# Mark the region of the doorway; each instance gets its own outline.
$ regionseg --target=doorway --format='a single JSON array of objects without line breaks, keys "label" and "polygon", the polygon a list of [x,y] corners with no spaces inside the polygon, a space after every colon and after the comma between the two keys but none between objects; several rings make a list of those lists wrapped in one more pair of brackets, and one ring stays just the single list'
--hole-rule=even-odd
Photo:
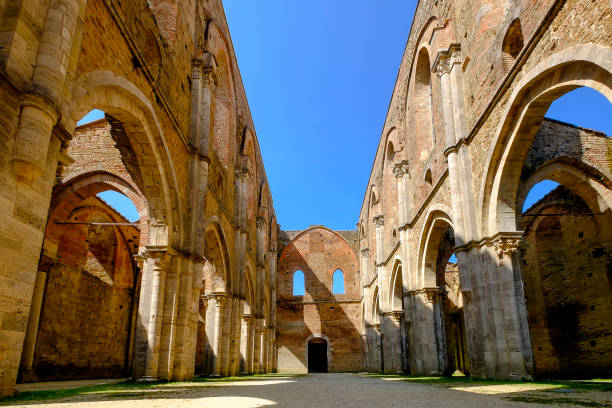
[{"label": "doorway", "polygon": [[327,341],[321,338],[316,338],[308,341],[308,373],[328,373],[327,350]]}]

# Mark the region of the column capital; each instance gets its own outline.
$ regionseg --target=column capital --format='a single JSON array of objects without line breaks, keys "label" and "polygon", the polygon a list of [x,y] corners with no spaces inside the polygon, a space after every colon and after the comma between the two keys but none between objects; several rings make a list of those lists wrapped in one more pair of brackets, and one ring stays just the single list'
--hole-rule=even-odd
[{"label": "column capital", "polygon": [[402,177],[406,174],[408,170],[408,166],[404,166],[403,162],[399,162],[394,165],[393,169],[393,173],[396,178],[398,178]]},{"label": "column capital", "polygon": [[394,321],[395,322],[399,322],[403,316],[403,312],[401,311],[388,311],[390,312],[386,312],[382,313],[382,315]]},{"label": "column capital", "polygon": [[242,318],[247,322],[248,322],[252,321],[253,317],[251,314],[244,314]]},{"label": "column capital", "polygon": [[378,227],[380,227],[384,225],[384,215],[377,215],[379,216],[375,216],[373,219],[374,224]]},{"label": "column capital", "polygon": [[369,248],[364,248],[366,249],[362,249],[361,252],[362,257],[367,258],[371,257],[370,256],[370,252]]},{"label": "column capital", "polygon": [[450,60],[451,69],[456,64],[461,64],[462,62],[462,57],[461,46],[458,44],[452,44],[449,48]]},{"label": "column capital", "polygon": [[433,303],[439,294],[443,292],[439,287],[430,287],[426,288],[423,288],[421,292],[422,293],[423,293],[428,303]]},{"label": "column capital", "polygon": [[259,228],[263,228],[265,227],[267,223],[264,217],[260,216],[257,216],[256,219],[256,227]]},{"label": "column capital", "polygon": [[440,78],[445,75],[450,73],[451,66],[449,53],[447,51],[443,51],[439,53],[435,63],[434,69],[436,74],[438,78]]},{"label": "column capital", "polygon": [[206,87],[212,88],[216,86],[216,74],[217,64],[213,55],[205,51],[201,56],[192,58],[192,75],[194,79],[202,79]]},{"label": "column capital", "polygon": [[216,307],[222,307],[226,300],[227,300],[228,294],[224,292],[215,292],[211,295],[216,304]]},{"label": "column capital", "polygon": [[493,244],[495,251],[500,258],[506,255],[510,256],[517,252],[522,241],[522,237],[514,235],[502,235],[498,235],[493,241]]},{"label": "column capital", "polygon": [[438,54],[434,63],[434,70],[439,79],[446,74],[449,74],[453,68],[457,64],[461,64],[462,60],[461,48],[459,44],[455,43],[449,46],[447,50],[440,51]]},{"label": "column capital", "polygon": [[142,269],[144,262],[150,259],[154,261],[156,268],[163,269],[167,269],[170,265],[172,257],[176,252],[172,248],[165,246],[148,245],[141,250],[139,254],[133,256],[141,269]]}]

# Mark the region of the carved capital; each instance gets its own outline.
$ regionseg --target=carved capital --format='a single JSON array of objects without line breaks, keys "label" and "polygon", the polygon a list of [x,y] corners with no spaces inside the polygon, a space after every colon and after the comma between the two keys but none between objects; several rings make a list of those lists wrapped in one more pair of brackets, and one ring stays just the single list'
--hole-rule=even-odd
[{"label": "carved capital", "polygon": [[212,298],[215,302],[215,307],[219,308],[223,307],[224,304],[228,297],[229,296],[225,293],[217,292],[212,294]]},{"label": "carved capital", "polygon": [[367,258],[371,257],[370,256],[370,252],[369,248],[364,248],[366,249],[361,250],[361,253],[362,257]]},{"label": "carved capital", "polygon": [[159,269],[167,269],[171,266],[172,255],[176,255],[176,252],[165,246],[146,246],[140,253],[134,256],[135,259],[140,269],[144,267],[145,262],[152,260],[154,263],[154,268]]},{"label": "carved capital", "polygon": [[437,298],[440,293],[440,289],[437,287],[431,287],[429,288],[424,288],[422,289],[422,293],[424,294],[427,303],[433,303]]},{"label": "carved capital", "polygon": [[462,62],[462,55],[461,48],[459,44],[454,44],[449,48],[450,58],[450,63],[451,67],[456,64],[461,64]]},{"label": "carved capital", "polygon": [[394,176],[397,178],[403,177],[406,172],[407,168],[400,162],[401,163],[397,163],[394,165],[393,172]]},{"label": "carved capital", "polygon": [[495,251],[500,258],[506,255],[510,256],[517,252],[520,245],[522,241],[522,238],[517,236],[499,236],[493,243]]},{"label": "carved capital", "polygon": [[443,52],[439,54],[435,67],[435,71],[438,78],[440,78],[444,75],[450,73],[451,64],[450,63],[450,56],[447,52]]},{"label": "carved capital", "polygon": [[248,314],[244,314],[242,318],[244,318],[242,319],[246,321],[244,322],[250,323],[252,321],[253,317],[252,315]]},{"label": "carved capital", "polygon": [[197,57],[192,59],[192,75],[193,79],[201,79],[205,87],[212,88],[216,86],[216,73],[217,65],[215,59],[213,55],[209,53],[204,53],[201,57]]},{"label": "carved capital", "polygon": [[384,224],[384,215],[379,215],[373,218],[373,220],[374,224],[378,227],[382,227]]},{"label": "carved capital", "polygon": [[266,225],[267,224],[265,218],[260,216],[257,216],[256,219],[256,227],[259,228],[264,228]]},{"label": "carved capital", "polygon": [[399,322],[403,316],[403,312],[399,311],[392,311],[390,312],[386,312],[382,314],[384,316],[388,318],[394,322]]}]

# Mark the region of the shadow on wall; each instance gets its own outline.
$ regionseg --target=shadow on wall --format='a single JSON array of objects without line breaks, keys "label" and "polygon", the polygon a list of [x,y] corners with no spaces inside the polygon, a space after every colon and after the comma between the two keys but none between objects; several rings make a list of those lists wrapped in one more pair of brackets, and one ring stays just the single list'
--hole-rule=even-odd
[{"label": "shadow on wall", "polygon": [[[358,325],[361,318],[361,306],[359,297],[350,298],[346,295],[334,295],[327,283],[321,281],[309,263],[291,241],[282,252],[282,255],[288,256],[288,260],[280,259],[279,278],[287,282],[293,282],[293,275],[298,269],[304,273],[305,289],[305,296],[293,296],[290,285],[279,285],[279,298],[277,302],[278,340],[278,358],[279,372],[304,372],[310,367],[310,371],[319,371],[326,363],[328,372],[363,371],[364,347]],[[309,356],[316,355],[314,350],[320,347],[324,340],[327,344],[327,361],[309,361]],[[350,293],[348,287],[353,283],[346,280],[348,275],[344,273],[346,292]],[[323,272],[329,274],[330,281],[337,266]],[[324,257],[323,250],[314,257]],[[358,275],[353,278],[359,283]]]}]

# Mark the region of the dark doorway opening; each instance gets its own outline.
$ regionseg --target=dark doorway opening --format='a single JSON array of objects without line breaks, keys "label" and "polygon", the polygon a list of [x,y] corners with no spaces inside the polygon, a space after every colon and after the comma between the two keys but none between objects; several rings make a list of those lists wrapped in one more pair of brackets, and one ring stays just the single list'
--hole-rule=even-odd
[{"label": "dark doorway opening", "polygon": [[327,352],[327,342],[323,339],[318,338],[308,341],[308,373],[328,373]]}]

